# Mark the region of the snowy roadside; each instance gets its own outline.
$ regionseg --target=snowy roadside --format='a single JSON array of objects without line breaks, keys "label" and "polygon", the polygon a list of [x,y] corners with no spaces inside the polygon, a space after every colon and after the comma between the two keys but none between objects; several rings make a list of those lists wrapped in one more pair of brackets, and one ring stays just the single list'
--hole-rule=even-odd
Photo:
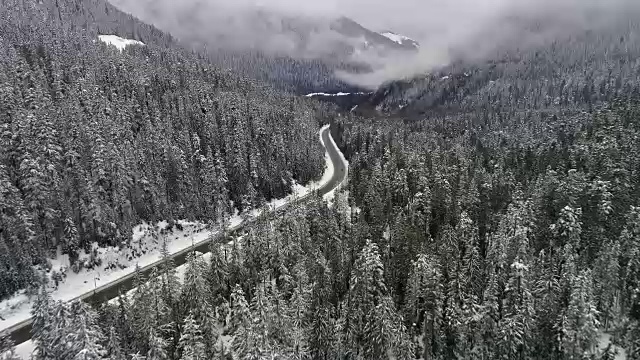
[{"label": "snowy roadside", "polygon": [[[167,231],[168,223],[164,221],[155,225],[143,224],[136,226],[133,230],[132,244],[125,249],[115,247],[101,248],[95,247],[98,257],[103,261],[101,265],[92,269],[83,269],[78,273],[71,272],[68,256],[59,254],[56,259],[51,259],[52,268],[47,275],[50,279],[48,287],[54,300],[69,301],[135,272],[136,265],[142,268],[161,260],[161,251],[162,243],[166,240],[168,252],[173,254],[206,240],[214,234],[205,224],[185,221],[177,221],[171,232]],[[22,291],[13,297],[0,302],[0,332],[30,318],[32,300]],[[308,194],[324,185],[333,177],[334,167],[327,152],[325,150],[325,170],[321,179],[306,186],[294,184],[292,194],[283,199],[277,199],[270,202],[267,206],[272,209],[277,209]],[[230,220],[229,227],[235,227],[242,223],[245,216],[236,213]],[[56,287],[52,279],[54,274],[63,274]],[[262,210],[250,211],[249,216],[258,216]],[[322,132],[327,129],[328,125],[319,130],[320,140],[322,143]],[[89,259],[92,255],[84,253],[80,259]],[[324,198],[331,199],[332,195]]]},{"label": "snowy roadside", "polygon": [[[35,345],[31,339],[25,342],[16,346],[15,349],[15,354],[21,359],[26,360],[30,359],[33,352],[35,348]],[[189,264],[186,263],[175,268],[175,272],[178,279],[183,282],[186,271]],[[201,256],[204,261],[208,261],[210,257],[210,253],[204,254],[197,253],[197,256]],[[132,289],[126,293],[127,297],[131,296],[136,289]],[[110,303],[114,303],[117,298],[110,301]]]}]

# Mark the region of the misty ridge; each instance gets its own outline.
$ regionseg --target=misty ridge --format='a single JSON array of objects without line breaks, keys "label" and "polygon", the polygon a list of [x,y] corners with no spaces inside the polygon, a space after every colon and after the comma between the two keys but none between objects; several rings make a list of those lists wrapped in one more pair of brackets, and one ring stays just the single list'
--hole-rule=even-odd
[{"label": "misty ridge", "polygon": [[[637,13],[640,6],[636,0],[467,0],[438,1],[401,0],[395,1],[333,0],[309,3],[290,0],[242,0],[230,2],[219,0],[110,0],[114,5],[194,45],[206,45],[211,52],[232,51],[257,51],[274,56],[286,56],[297,59],[322,61],[333,74],[346,83],[374,90],[385,82],[412,77],[440,69],[454,62],[474,62],[495,58],[512,49],[520,50],[542,46],[559,39],[579,35],[587,31],[603,31]],[[390,47],[385,43],[378,43],[357,33],[352,37],[346,36],[334,27],[344,17],[355,20],[352,26],[363,26],[364,30],[376,34],[389,30],[416,40],[421,45],[412,51]]]}]

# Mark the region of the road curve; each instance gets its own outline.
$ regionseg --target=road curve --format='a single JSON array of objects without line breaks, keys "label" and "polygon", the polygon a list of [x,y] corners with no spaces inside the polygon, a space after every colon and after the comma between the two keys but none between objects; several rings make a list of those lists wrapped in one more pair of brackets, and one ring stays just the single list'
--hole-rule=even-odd
[{"label": "road curve", "polygon": [[[347,173],[347,165],[343,160],[339,150],[332,140],[329,127],[325,127],[322,131],[320,135],[334,168],[334,173],[331,179],[316,191],[322,196],[337,188],[345,180]],[[112,299],[132,288],[136,277],[136,273],[132,273],[115,281],[97,288],[93,291],[84,294],[69,301],[71,302],[79,300],[94,303],[101,303]],[[29,319],[8,328],[0,333],[0,339],[7,335],[11,338],[16,345],[23,343],[31,338],[31,326],[32,320]],[[176,267],[185,263],[189,254],[195,251],[203,253],[209,252],[209,248],[210,240],[208,239],[189,247],[170,256],[173,262]],[[160,260],[156,262],[140,269],[139,273],[143,278],[147,278],[150,274],[164,262],[164,260]],[[231,231],[237,231],[247,225],[247,221],[228,229]],[[298,202],[310,197],[314,193],[310,193],[297,200]],[[284,211],[291,203],[290,203],[273,211]]]}]

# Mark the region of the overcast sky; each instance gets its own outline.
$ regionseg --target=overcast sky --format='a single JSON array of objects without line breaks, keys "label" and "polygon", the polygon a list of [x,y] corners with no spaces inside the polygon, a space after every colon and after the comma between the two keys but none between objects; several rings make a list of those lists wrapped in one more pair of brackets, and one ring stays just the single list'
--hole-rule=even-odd
[{"label": "overcast sky", "polygon": [[[165,17],[173,15],[176,7],[193,9],[194,17],[204,17],[205,21],[191,24],[196,28],[188,31],[204,32],[225,31],[215,20],[208,21],[210,13],[225,13],[242,14],[242,9],[255,9],[259,7],[289,15],[298,15],[333,18],[347,15],[374,31],[389,30],[412,37],[421,43],[421,53],[411,60],[392,61],[367,78],[358,77],[351,80],[373,88],[382,81],[427,72],[451,61],[453,56],[484,57],[499,47],[514,42],[520,47],[548,40],[558,35],[581,31],[617,21],[629,6],[639,6],[640,0],[318,0],[314,1],[302,0],[110,0],[117,4],[126,4],[125,9],[148,21],[140,12],[143,3],[150,2],[155,10],[162,8]],[[265,44],[264,40],[253,29],[242,34],[236,29],[233,34],[248,43]],[[538,33],[532,34],[522,31],[521,26],[539,21],[544,26]],[[169,31],[176,27],[184,28],[189,26],[189,19],[170,19]],[[242,30],[248,26],[239,26]]]}]

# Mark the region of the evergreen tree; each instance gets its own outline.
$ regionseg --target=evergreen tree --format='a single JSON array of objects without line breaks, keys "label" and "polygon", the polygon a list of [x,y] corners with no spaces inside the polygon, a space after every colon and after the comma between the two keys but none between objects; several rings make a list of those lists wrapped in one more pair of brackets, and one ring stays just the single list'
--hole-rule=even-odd
[{"label": "evergreen tree", "polygon": [[230,317],[231,317],[230,328],[234,335],[232,343],[233,353],[242,358],[243,357],[249,356],[251,351],[260,351],[256,347],[255,339],[253,337],[252,328],[253,316],[250,311],[244,293],[238,284],[236,285],[232,293],[231,298],[232,305]]},{"label": "evergreen tree", "polygon": [[438,336],[440,325],[440,312],[442,308],[442,287],[441,283],[442,279],[437,263],[431,258],[422,254],[413,263],[413,268],[408,283],[408,287],[407,302],[405,306],[407,319],[411,322],[415,332],[422,335],[422,341],[423,347],[422,356],[425,360],[436,358],[438,347]]},{"label": "evergreen tree", "polygon": [[199,324],[196,321],[192,313],[190,313],[185,320],[179,346],[182,350],[182,354],[181,359],[186,360],[203,360],[207,358],[205,354],[205,348]]},{"label": "evergreen tree", "polygon": [[121,342],[118,336],[118,334],[114,327],[111,327],[110,330],[107,346],[106,350],[110,359],[115,360],[124,360],[125,358],[121,346]]},{"label": "evergreen tree", "polygon": [[412,345],[406,338],[406,331],[400,317],[397,313],[389,296],[384,281],[384,272],[377,245],[371,241],[367,241],[356,262],[350,283],[349,298],[347,305],[347,333],[348,345],[353,353],[366,358],[378,358],[390,353],[400,358],[410,358]]},{"label": "evergreen tree", "polygon": [[588,355],[593,352],[600,322],[598,320],[598,315],[593,298],[593,285],[590,271],[584,271],[575,277],[572,282],[569,304],[562,322],[562,351],[566,359],[580,359]]},{"label": "evergreen tree", "polygon": [[33,319],[32,328],[32,340],[35,345],[32,357],[35,360],[53,358],[53,349],[51,348],[53,340],[55,330],[54,318],[52,312],[52,301],[49,294],[44,288],[41,288],[31,310],[31,314]]},{"label": "evergreen tree", "polygon": [[105,339],[101,331],[96,322],[97,314],[86,304],[79,302],[74,302],[71,306],[72,323],[64,330],[68,331],[63,341],[68,345],[63,358],[83,359],[101,359],[107,354],[102,345]]},{"label": "evergreen tree", "polygon": [[146,358],[148,360],[165,360],[169,359],[168,355],[166,351],[166,341],[160,337],[152,330],[149,334],[149,338],[148,342],[149,344],[147,353]]}]

